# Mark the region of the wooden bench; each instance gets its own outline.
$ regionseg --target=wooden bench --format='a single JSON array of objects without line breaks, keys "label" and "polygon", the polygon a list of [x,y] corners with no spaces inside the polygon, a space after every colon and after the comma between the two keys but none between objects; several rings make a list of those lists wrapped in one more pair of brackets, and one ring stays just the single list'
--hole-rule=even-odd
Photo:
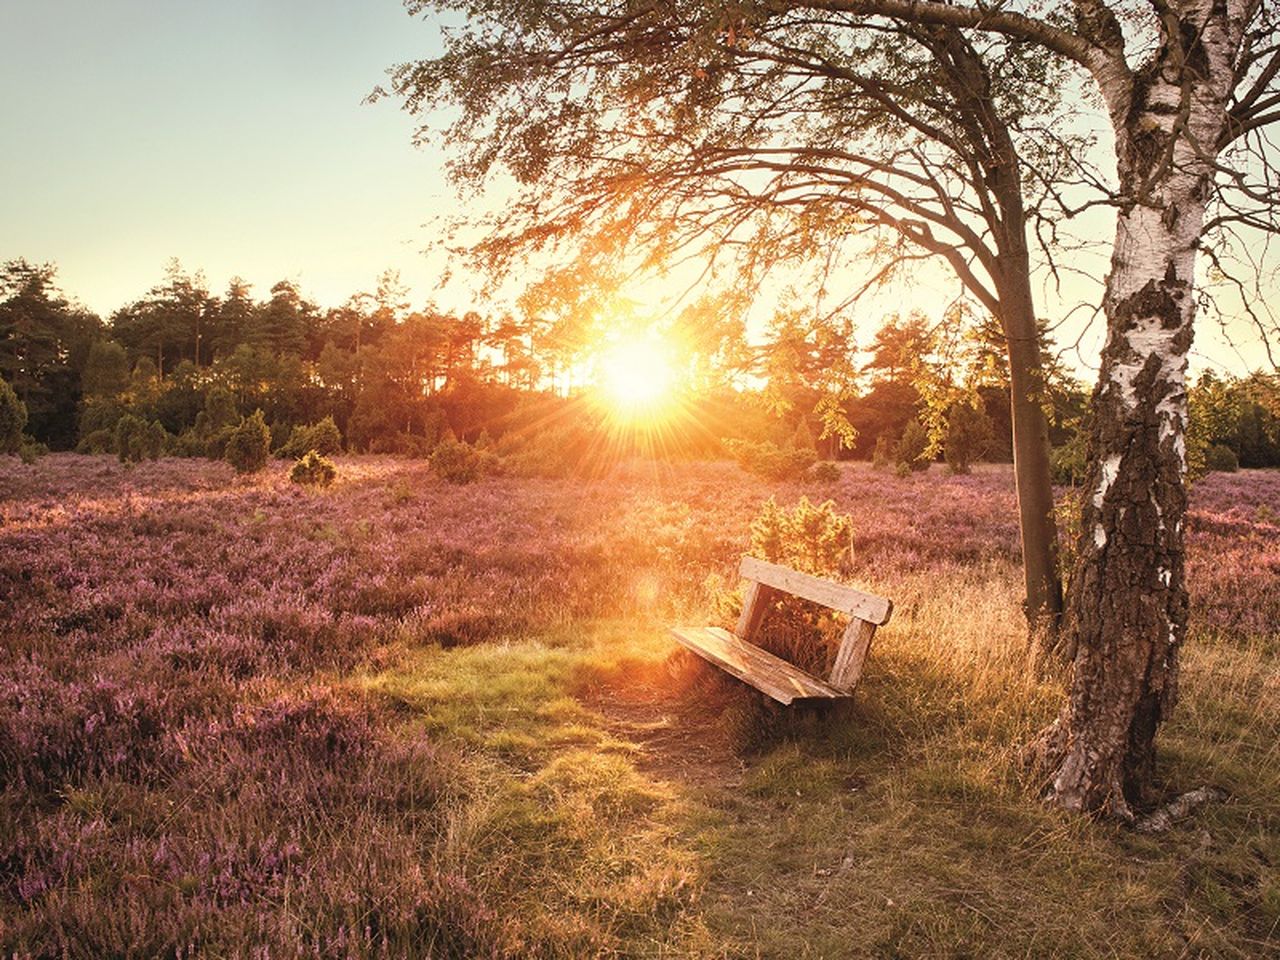
[{"label": "wooden bench", "polygon": [[[739,575],[749,582],[739,622],[733,633],[718,627],[673,627],[672,633],[683,646],[786,706],[794,701],[848,698],[859,680],[875,629],[889,621],[893,609],[891,600],[751,557],[743,558]],[[849,615],[851,620],[842,637],[829,678],[822,680],[752,643],[772,602],[779,593],[787,593]]]}]

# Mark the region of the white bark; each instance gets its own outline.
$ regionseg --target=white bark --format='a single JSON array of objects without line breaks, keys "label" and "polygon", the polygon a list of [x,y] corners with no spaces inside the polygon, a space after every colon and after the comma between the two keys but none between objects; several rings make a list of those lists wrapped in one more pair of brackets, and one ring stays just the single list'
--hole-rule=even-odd
[{"label": "white bark", "polygon": [[[1056,753],[1050,797],[1066,809],[1095,810],[1129,821],[1132,802],[1147,798],[1154,761],[1154,735],[1176,700],[1179,649],[1186,631],[1183,534],[1187,356],[1192,338],[1196,257],[1215,172],[1215,151],[1224,127],[1248,0],[1228,0],[1225,7],[1208,0],[1174,0],[1163,26],[1174,31],[1143,70],[1128,69],[1117,34],[1101,16],[1097,51],[1088,64],[1105,98],[1115,131],[1121,206],[1104,304],[1109,330],[1095,402],[1092,490],[1084,505],[1084,537],[1069,618],[1076,657],[1070,701],[1046,741]],[[1076,0],[1083,9],[1097,0]]]}]

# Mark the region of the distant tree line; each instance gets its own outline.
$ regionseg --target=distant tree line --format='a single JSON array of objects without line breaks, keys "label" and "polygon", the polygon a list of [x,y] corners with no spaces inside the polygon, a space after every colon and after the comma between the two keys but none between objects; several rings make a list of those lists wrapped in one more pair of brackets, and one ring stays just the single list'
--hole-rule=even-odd
[{"label": "distant tree line", "polygon": [[[68,299],[58,288],[55,268],[18,259],[0,266],[0,374],[25,412],[25,434],[50,449],[116,453],[129,460],[158,455],[224,456],[234,429],[260,412],[272,452],[297,458],[311,449],[429,456],[443,441],[502,445],[551,470],[557,460],[589,456],[603,433],[637,451],[704,457],[728,449],[749,467],[780,476],[819,457],[875,459],[908,470],[942,457],[960,473],[976,460],[1008,461],[1012,456],[1007,365],[999,327],[956,307],[937,320],[916,314],[886,318],[864,354],[854,354],[849,320],[780,311],[757,346],[748,346],[741,326],[701,321],[696,311],[677,322],[689,390],[677,415],[655,435],[628,435],[604,422],[609,414],[589,402],[575,378],[601,332],[590,323],[559,318],[415,310],[394,272],[335,308],[320,308],[285,279],[260,298],[238,278],[219,296],[174,261],[160,283],[104,320]],[[1280,466],[1280,377],[1256,373],[1241,379],[1205,374],[1192,390],[1192,466],[1219,468]],[[1083,470],[1086,395],[1046,350],[1044,407],[1049,416],[1059,482],[1073,482]]]}]

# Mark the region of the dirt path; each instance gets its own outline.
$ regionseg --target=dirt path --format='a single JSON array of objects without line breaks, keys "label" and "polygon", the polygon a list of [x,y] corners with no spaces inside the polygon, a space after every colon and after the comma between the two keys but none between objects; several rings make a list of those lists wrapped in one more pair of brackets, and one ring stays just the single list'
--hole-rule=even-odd
[{"label": "dirt path", "polygon": [[740,783],[745,763],[735,753],[724,724],[718,721],[718,714],[726,706],[722,680],[681,651],[664,664],[656,665],[655,670],[611,676],[578,694],[582,704],[601,715],[611,734],[637,745],[642,752],[638,767],[645,772],[665,780],[695,788],[730,788]]}]

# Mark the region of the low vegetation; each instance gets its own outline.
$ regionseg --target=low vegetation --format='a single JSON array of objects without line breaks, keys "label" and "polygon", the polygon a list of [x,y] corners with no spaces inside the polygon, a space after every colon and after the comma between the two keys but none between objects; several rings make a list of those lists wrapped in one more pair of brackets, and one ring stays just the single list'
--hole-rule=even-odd
[{"label": "low vegetation", "polygon": [[308,486],[328,486],[334,481],[337,471],[333,461],[323,456],[316,449],[311,449],[294,464],[290,471],[289,478],[293,483]]},{"label": "low vegetation", "polygon": [[252,473],[264,468],[270,456],[271,434],[260,410],[252,415],[241,419],[240,423],[226,435],[223,458],[239,473]]},{"label": "low vegetation", "polygon": [[[344,457],[329,494],[316,498],[290,482],[283,463],[239,479],[227,463],[165,459],[127,467],[108,457],[54,454],[29,467],[0,458],[0,954],[22,956],[298,956],[571,957],[594,956],[1263,956],[1280,949],[1280,704],[1276,657],[1280,650],[1280,476],[1254,471],[1211,475],[1192,488],[1189,580],[1195,617],[1178,710],[1165,735],[1162,774],[1169,791],[1214,784],[1228,796],[1160,838],[1095,826],[1042,808],[1019,760],[1018,747],[1054,713],[1061,687],[1025,669],[1011,473],[999,467],[951,477],[938,468],[909,479],[846,464],[835,482],[765,482],[727,463],[656,469],[641,463],[589,481],[489,476],[458,488],[423,461]],[[750,548],[830,571],[896,600],[851,707],[828,716],[774,710],[728,680],[670,655],[669,623],[732,622],[737,558]]]}]

